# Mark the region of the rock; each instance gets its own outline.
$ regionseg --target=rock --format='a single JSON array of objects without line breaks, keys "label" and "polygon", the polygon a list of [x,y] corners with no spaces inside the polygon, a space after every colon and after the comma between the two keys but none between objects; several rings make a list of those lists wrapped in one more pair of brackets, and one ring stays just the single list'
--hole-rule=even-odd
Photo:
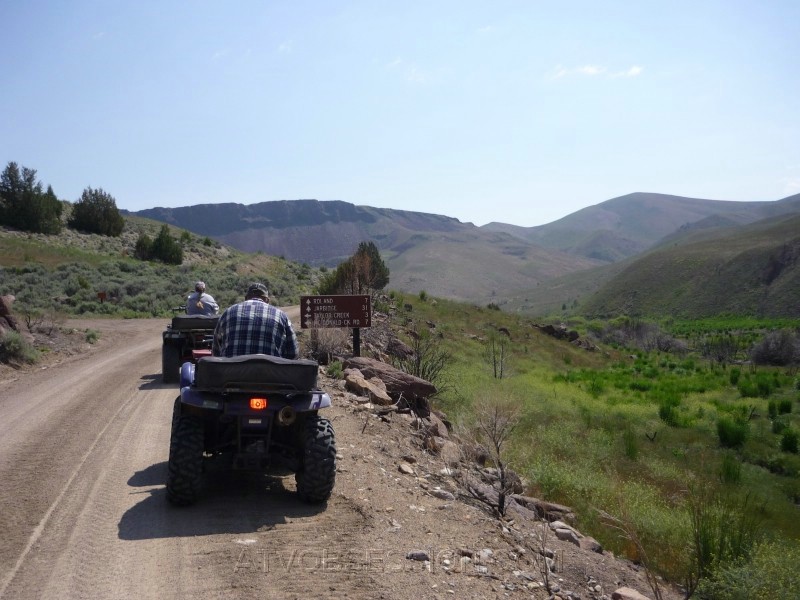
[{"label": "rock", "polygon": [[587,536],[581,538],[579,546],[583,549],[588,550],[599,554],[603,554],[603,547],[598,541],[591,537]]},{"label": "rock", "polygon": [[457,498],[450,492],[445,490],[439,489],[435,489],[430,491],[431,495],[439,499],[449,501],[453,501]]},{"label": "rock", "polygon": [[430,561],[430,555],[426,551],[420,550],[413,550],[408,552],[406,556],[407,559],[423,562],[424,561]]},{"label": "rock", "polygon": [[15,300],[15,296],[11,295],[4,295],[0,297],[0,317],[4,317],[10,315],[12,312],[12,305]]},{"label": "rock", "polygon": [[554,531],[558,529],[567,529],[573,532],[577,535],[579,535],[577,531],[571,526],[564,522],[560,521],[554,521],[550,523],[550,528]]},{"label": "rock", "polygon": [[577,546],[580,546],[580,540],[577,534],[570,528],[558,528],[553,531],[558,539],[563,541],[567,541]]},{"label": "rock", "polygon": [[439,451],[439,455],[446,465],[453,467],[460,465],[462,454],[460,448],[457,444],[450,440],[442,440],[442,441]]},{"label": "rock", "polygon": [[571,508],[567,506],[541,500],[533,497],[516,494],[513,497],[516,502],[537,513],[540,518],[551,522],[560,521],[574,521],[575,516]]},{"label": "rock", "polygon": [[380,380],[374,378],[367,380],[354,373],[349,373],[346,378],[346,382],[347,390],[360,396],[368,397],[373,404],[384,406],[393,404],[392,400],[386,392],[385,387]]},{"label": "rock", "polygon": [[445,439],[449,438],[449,432],[444,422],[433,412],[428,415],[427,419],[430,423],[427,430],[428,434]]},{"label": "rock", "polygon": [[414,350],[409,346],[397,338],[390,339],[386,348],[386,352],[390,355],[399,358],[408,358],[414,355]]},{"label": "rock", "polygon": [[[506,482],[506,486],[510,486],[513,493],[518,494],[522,493],[524,490],[521,479],[517,473],[507,467],[505,471]],[[494,468],[487,468],[480,471],[481,478],[487,483],[496,487],[499,485],[500,473],[498,469]]]},{"label": "rock", "polygon": [[3,317],[10,327],[12,329],[18,332],[22,332],[20,327],[19,322],[16,317],[10,314],[8,314]]},{"label": "rock", "polygon": [[404,462],[398,466],[398,471],[404,474],[409,475],[414,475],[414,470],[408,463]]},{"label": "rock", "polygon": [[437,389],[433,384],[423,379],[408,374],[380,361],[365,357],[353,357],[345,361],[344,367],[359,369],[365,378],[376,377],[384,382],[388,395],[396,401],[402,397],[408,401],[415,401],[419,399],[426,399],[436,393]]},{"label": "rock", "polygon": [[643,595],[637,591],[631,588],[625,587],[621,587],[614,591],[611,596],[613,600],[650,600],[648,597]]}]

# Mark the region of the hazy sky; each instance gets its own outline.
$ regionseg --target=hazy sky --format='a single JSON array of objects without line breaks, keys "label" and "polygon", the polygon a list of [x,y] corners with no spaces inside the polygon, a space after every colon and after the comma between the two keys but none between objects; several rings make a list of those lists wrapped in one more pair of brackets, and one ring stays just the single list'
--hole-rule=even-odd
[{"label": "hazy sky", "polygon": [[800,0],[545,1],[531,0],[375,0],[87,1],[0,0],[0,161],[30,166],[61,198],[76,201],[85,187],[103,187],[125,209],[307,198],[443,214],[480,225],[493,221],[529,226],[550,222],[581,208],[638,190],[724,200],[775,200],[800,192]]}]

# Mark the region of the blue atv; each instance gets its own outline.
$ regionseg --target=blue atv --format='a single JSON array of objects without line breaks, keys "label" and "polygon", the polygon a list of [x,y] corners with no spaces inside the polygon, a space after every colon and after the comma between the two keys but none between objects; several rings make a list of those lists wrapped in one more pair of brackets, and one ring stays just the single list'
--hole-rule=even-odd
[{"label": "blue atv", "polygon": [[231,469],[294,472],[298,496],[310,503],[322,503],[329,499],[335,483],[336,461],[335,434],[330,421],[320,416],[319,411],[331,405],[330,396],[317,388],[318,363],[310,360],[292,360],[259,354],[231,358],[201,357],[195,363],[187,362],[182,365],[180,375],[181,394],[174,403],[166,489],[168,501],[176,505],[191,505],[197,500],[201,488],[205,461],[214,459]]}]

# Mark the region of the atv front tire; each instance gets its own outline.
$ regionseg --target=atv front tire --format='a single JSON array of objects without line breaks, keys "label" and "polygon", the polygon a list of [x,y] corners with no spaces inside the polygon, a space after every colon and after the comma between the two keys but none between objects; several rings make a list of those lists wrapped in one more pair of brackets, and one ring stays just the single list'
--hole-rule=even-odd
[{"label": "atv front tire", "polygon": [[305,501],[316,504],[327,501],[330,497],[335,483],[336,464],[336,450],[334,430],[329,420],[315,415],[309,415],[304,422],[302,435],[303,451],[302,465],[295,476],[298,494]]},{"label": "atv front tire", "polygon": [[173,504],[180,506],[192,505],[196,500],[200,489],[204,447],[204,426],[203,422],[191,416],[182,415],[177,418],[171,434],[166,490],[168,500]]}]

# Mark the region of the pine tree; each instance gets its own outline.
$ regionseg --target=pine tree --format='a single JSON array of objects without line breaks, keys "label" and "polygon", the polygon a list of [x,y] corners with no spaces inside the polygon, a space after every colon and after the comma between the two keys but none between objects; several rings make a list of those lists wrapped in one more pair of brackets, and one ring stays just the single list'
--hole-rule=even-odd
[{"label": "pine tree", "polygon": [[60,232],[62,227],[61,218],[63,207],[50,186],[44,193],[42,183],[36,179],[36,170],[18,166],[16,162],[9,162],[0,177],[0,223],[19,229],[32,232],[52,234]]},{"label": "pine tree", "polygon": [[81,198],[75,204],[68,225],[72,228],[85,232],[118,237],[124,228],[125,222],[116,205],[115,199],[101,188],[95,189],[88,187],[83,191]]},{"label": "pine tree", "polygon": [[337,267],[334,271],[324,275],[318,287],[320,294],[371,294],[375,291],[383,289],[389,283],[389,270],[381,258],[377,246],[372,241],[360,243],[356,253]]},{"label": "pine tree", "polygon": [[151,257],[156,260],[169,264],[181,264],[183,260],[183,251],[178,241],[170,235],[169,228],[165,222],[162,226],[157,236],[153,241],[151,252]]}]

